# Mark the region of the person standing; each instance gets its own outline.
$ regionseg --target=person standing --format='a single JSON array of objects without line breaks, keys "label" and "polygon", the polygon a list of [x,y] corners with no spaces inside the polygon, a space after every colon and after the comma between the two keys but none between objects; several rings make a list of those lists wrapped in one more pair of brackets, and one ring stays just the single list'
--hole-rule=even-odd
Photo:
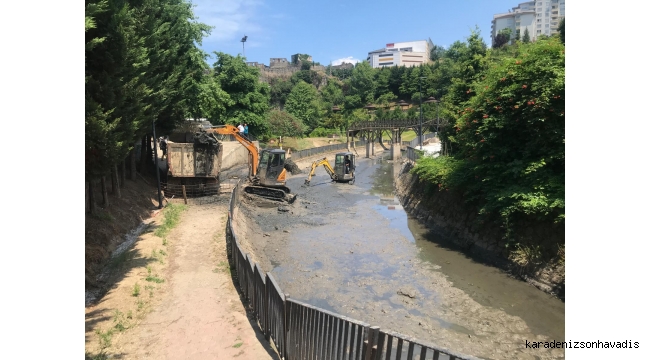
[{"label": "person standing", "polygon": [[244,134],[248,139],[248,125],[246,124],[244,124]]},{"label": "person standing", "polygon": [[238,128],[239,133],[243,134],[244,132],[244,128],[242,124],[240,123],[237,128]]}]

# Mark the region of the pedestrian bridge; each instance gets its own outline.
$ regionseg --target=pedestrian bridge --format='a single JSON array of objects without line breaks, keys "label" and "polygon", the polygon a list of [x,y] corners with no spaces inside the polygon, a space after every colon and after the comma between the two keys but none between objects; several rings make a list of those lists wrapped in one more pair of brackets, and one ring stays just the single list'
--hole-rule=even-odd
[{"label": "pedestrian bridge", "polygon": [[[354,145],[355,137],[365,139],[366,157],[374,156],[374,143],[377,142],[386,150],[390,150],[391,158],[394,160],[400,157],[402,144],[401,137],[404,131],[409,130],[413,130],[421,137],[420,129],[434,124],[436,128],[444,126],[440,119],[423,119],[421,123],[418,118],[417,120],[386,120],[362,121],[353,123],[347,130],[347,134],[346,141],[348,145],[348,151],[350,151],[350,137],[355,151]],[[391,149],[385,147],[382,137],[388,129]]]}]

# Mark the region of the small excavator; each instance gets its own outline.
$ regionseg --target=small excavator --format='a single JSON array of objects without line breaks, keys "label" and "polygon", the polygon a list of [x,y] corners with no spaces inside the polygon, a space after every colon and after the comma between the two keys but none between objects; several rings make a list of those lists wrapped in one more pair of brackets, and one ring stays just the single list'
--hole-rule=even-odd
[{"label": "small excavator", "polygon": [[349,151],[335,154],[335,167],[331,166],[326,157],[312,163],[311,170],[308,177],[305,181],[305,185],[309,185],[312,177],[314,174],[317,167],[322,165],[331,177],[332,181],[341,182],[346,182],[351,185],[355,183],[355,177],[354,173],[355,167],[355,155]]},{"label": "small excavator", "polygon": [[249,184],[243,189],[248,193],[272,200],[293,203],[296,197],[286,185],[286,169],[284,168],[285,156],[285,151],[277,149],[259,151],[253,142],[248,139],[240,133],[236,126],[229,125],[221,125],[204,130],[209,133],[214,133],[222,135],[231,135],[244,146],[249,150]]}]

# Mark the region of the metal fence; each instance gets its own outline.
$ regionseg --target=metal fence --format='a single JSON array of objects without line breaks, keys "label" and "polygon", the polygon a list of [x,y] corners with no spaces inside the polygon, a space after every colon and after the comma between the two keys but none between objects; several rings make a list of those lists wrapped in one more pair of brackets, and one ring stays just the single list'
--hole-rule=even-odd
[{"label": "metal fence", "polygon": [[[417,135],[416,138],[410,141],[402,141],[402,145],[404,145],[414,147],[419,146],[419,138]],[[423,134],[423,142],[429,139],[431,139],[435,137],[436,135],[436,133],[425,133],[427,134]]]},{"label": "metal fence", "polygon": [[409,161],[415,163],[421,157],[420,152],[419,150],[414,147],[410,146],[407,146],[406,152],[406,156]]},{"label": "metal fence", "polygon": [[295,300],[284,294],[272,275],[263,271],[239,245],[233,221],[238,209],[241,182],[233,190],[231,197],[226,228],[226,245],[230,267],[235,270],[234,277],[247,307],[251,310],[254,317],[267,340],[273,340],[280,357],[286,360],[305,359],[405,360],[422,359],[462,359],[473,360],[477,358],[456,353],[450,350],[416,340],[410,337],[374,326]]}]

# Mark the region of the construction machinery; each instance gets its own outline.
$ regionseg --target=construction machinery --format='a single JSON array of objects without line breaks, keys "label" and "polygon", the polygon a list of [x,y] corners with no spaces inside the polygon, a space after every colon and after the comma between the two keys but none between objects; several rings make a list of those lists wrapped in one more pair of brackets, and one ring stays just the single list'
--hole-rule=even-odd
[{"label": "construction machinery", "polygon": [[235,126],[229,125],[221,125],[204,130],[209,133],[214,133],[222,135],[231,135],[249,151],[249,184],[244,188],[245,192],[272,200],[291,203],[295,201],[296,195],[291,193],[290,189],[286,185],[286,170],[284,166],[286,155],[284,150],[276,149],[259,151],[253,142],[243,135],[239,131]]},{"label": "construction machinery", "polygon": [[222,145],[214,136],[199,132],[174,133],[166,144],[166,164],[167,170],[164,176],[164,190],[166,196],[183,196],[182,186],[187,187],[187,193],[193,196],[204,196],[217,194],[219,190],[219,183],[218,179],[221,168],[223,149]]},{"label": "construction machinery", "polygon": [[312,177],[314,174],[317,167],[322,165],[331,177],[332,181],[341,182],[346,182],[349,184],[354,184],[355,180],[354,172],[356,167],[355,162],[355,155],[349,151],[335,154],[335,165],[332,167],[326,157],[312,163],[311,170],[308,177],[305,181],[305,185],[309,185]]}]

